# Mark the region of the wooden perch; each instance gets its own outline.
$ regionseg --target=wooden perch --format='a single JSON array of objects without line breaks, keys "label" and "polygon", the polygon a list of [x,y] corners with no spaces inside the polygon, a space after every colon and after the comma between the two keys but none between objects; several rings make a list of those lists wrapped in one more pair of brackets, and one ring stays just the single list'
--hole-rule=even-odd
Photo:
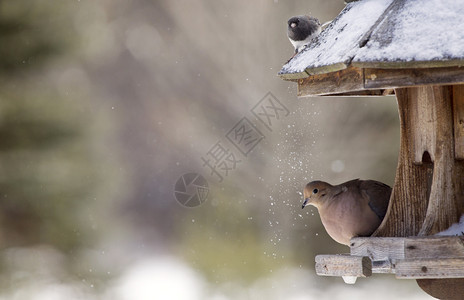
[{"label": "wooden perch", "polygon": [[368,277],[372,275],[372,264],[370,258],[366,256],[335,255],[317,255],[316,258],[316,274],[324,276],[349,276],[364,277]]},{"label": "wooden perch", "polygon": [[368,277],[375,273],[390,273],[401,279],[425,279],[448,278],[464,278],[464,237],[451,236],[443,237],[430,237],[392,238],[352,238],[351,243],[351,255],[316,255],[316,274],[324,276],[336,276],[346,278]]},{"label": "wooden perch", "polygon": [[428,237],[410,237],[406,238],[396,237],[359,237],[351,239],[350,253],[354,256],[367,256],[374,261],[387,258],[391,260],[431,258],[464,258],[464,236],[430,236]]},{"label": "wooden perch", "polygon": [[464,278],[464,258],[443,258],[435,259],[429,258],[431,259],[408,259],[400,260],[396,263],[395,270],[396,277],[400,279],[425,279],[448,278]]},{"label": "wooden perch", "polygon": [[[464,100],[463,87],[459,86],[428,86],[400,89],[395,90],[397,98],[400,120],[400,150],[397,171],[389,208],[386,218],[373,236],[393,236],[400,237],[420,235],[430,235],[446,229],[454,223],[458,222],[459,218],[464,212],[464,161],[456,159],[461,155],[455,149],[455,145],[464,142],[460,136],[453,135],[453,126],[464,118],[464,113],[462,108]],[[453,106],[456,108],[453,115]]]}]

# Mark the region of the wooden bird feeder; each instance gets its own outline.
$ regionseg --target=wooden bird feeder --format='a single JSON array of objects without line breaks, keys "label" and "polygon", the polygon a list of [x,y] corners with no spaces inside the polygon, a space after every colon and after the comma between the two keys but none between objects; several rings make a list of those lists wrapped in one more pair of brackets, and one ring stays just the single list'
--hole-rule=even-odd
[{"label": "wooden bird feeder", "polygon": [[345,8],[311,44],[287,63],[278,74],[282,79],[298,82],[298,96],[371,96],[396,95],[400,122],[400,149],[395,181],[386,217],[372,237],[352,238],[350,255],[320,255],[316,257],[316,270],[319,275],[342,276],[346,279],[369,276],[373,273],[394,273],[397,278],[417,279],[420,287],[433,296],[448,299],[464,297],[464,237],[434,235],[457,223],[464,210],[464,1],[458,0],[429,1],[425,0],[361,0],[349,2]]}]

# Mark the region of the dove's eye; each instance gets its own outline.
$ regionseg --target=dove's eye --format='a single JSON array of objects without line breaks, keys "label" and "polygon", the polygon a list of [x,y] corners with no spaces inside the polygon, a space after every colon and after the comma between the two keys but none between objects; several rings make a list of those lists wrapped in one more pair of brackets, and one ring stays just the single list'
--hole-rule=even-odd
[{"label": "dove's eye", "polygon": [[313,192],[313,194],[317,194],[318,193],[318,189],[314,189]]}]

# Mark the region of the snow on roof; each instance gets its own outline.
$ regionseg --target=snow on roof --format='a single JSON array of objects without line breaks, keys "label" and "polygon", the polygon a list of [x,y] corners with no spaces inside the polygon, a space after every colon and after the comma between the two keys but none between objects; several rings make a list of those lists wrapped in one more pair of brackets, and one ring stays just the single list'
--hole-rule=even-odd
[{"label": "snow on roof", "polygon": [[[389,17],[386,21],[375,29],[365,47],[360,49],[356,54],[353,61],[424,61],[439,60],[462,59],[464,55],[464,1],[460,0],[415,0],[405,2],[403,7],[398,7]],[[387,39],[384,34],[388,34]]]},{"label": "snow on roof", "polygon": [[[278,74],[285,79],[294,79],[306,77],[310,74],[328,73],[346,68],[352,62],[354,66],[363,67],[367,66],[376,67],[408,67],[441,66],[435,62],[451,61],[453,65],[464,65],[464,0],[362,0],[349,3],[334,21],[306,48],[286,64]],[[421,65],[416,62],[426,62]]]}]

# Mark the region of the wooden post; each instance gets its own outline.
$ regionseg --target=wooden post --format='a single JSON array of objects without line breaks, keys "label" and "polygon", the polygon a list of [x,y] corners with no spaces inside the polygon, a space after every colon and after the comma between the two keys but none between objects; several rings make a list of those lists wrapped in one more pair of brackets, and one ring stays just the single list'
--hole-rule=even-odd
[{"label": "wooden post", "polygon": [[388,211],[384,221],[373,236],[380,236],[401,237],[421,235],[430,235],[446,229],[452,224],[458,222],[459,218],[464,212],[464,175],[463,161],[458,161],[455,157],[455,143],[462,141],[460,134],[453,130],[455,123],[459,124],[463,114],[461,108],[464,97],[462,86],[420,86],[408,88],[396,89],[400,121],[401,138],[397,172]]},{"label": "wooden post", "polygon": [[[447,229],[454,223],[458,222],[461,215],[463,205],[459,201],[456,191],[456,187],[453,183],[453,178],[458,177],[454,156],[454,145],[452,101],[452,87],[448,86],[428,86],[419,89],[417,100],[426,102],[428,106],[423,109],[423,112],[428,112],[431,119],[426,120],[431,124],[429,134],[425,134],[431,137],[428,141],[428,148],[434,164],[433,171],[433,176],[426,217],[418,235],[431,235]],[[416,149],[416,157],[420,155],[421,149]],[[464,178],[460,177],[462,181]]]},{"label": "wooden post", "polygon": [[453,112],[454,126],[455,148],[455,158],[459,160],[464,160],[464,85],[454,85],[453,88]]},{"label": "wooden post", "polygon": [[[400,121],[400,149],[396,177],[389,206],[386,217],[374,236],[399,237],[422,235],[431,235],[446,229],[451,225],[459,221],[459,218],[464,212],[464,86],[459,84],[454,86],[424,86],[396,89]],[[463,291],[464,278],[457,279],[417,279],[419,286],[431,296],[438,296],[454,297]],[[437,277],[445,266],[451,267],[455,264],[462,268],[463,261],[440,262],[437,266],[424,261],[422,265],[413,265],[404,260],[402,265],[397,266],[399,274],[406,270],[420,267],[417,278],[426,278]],[[443,289],[444,286],[455,288]],[[463,276],[458,272],[457,277]]]},{"label": "wooden post", "polygon": [[427,207],[427,166],[414,164],[409,146],[410,140],[412,140],[412,132],[410,129],[417,102],[412,98],[408,88],[404,88],[395,90],[398,105],[400,125],[400,147],[396,175],[388,210],[383,222],[372,236],[389,237],[401,237],[414,236],[418,234],[424,221]]}]

